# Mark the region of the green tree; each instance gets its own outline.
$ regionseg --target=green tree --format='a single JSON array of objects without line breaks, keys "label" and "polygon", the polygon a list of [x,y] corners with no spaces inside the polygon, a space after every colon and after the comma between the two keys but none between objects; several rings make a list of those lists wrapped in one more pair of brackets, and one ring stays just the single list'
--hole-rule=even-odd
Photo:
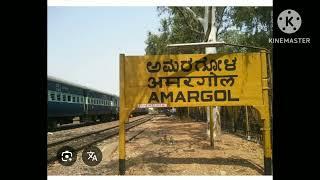
[{"label": "green tree", "polygon": [[[219,41],[224,41],[228,43],[264,47],[270,49],[273,47],[268,43],[268,39],[272,36],[272,7],[217,7],[215,13],[216,19],[217,35],[216,39]],[[205,42],[207,37],[202,25],[194,18],[193,14],[188,11],[183,7],[158,7],[159,18],[161,15],[161,26],[158,33],[148,32],[148,36],[146,42],[146,54],[162,54],[167,52],[166,48],[167,44],[178,43]],[[218,51],[222,52],[243,51],[248,50],[244,48],[226,47],[223,48],[218,48]],[[191,9],[195,14],[200,16],[204,14],[205,8],[203,7],[192,7]],[[179,52],[186,53],[204,53],[204,49],[197,49],[193,50],[185,50]]]},{"label": "green tree", "polygon": [[263,47],[264,47],[271,50],[272,46],[269,42],[268,44],[268,38],[272,38],[272,8],[270,7],[238,7],[234,8],[231,8],[230,17],[233,21],[233,24],[245,35],[243,39],[242,40],[242,44]]}]

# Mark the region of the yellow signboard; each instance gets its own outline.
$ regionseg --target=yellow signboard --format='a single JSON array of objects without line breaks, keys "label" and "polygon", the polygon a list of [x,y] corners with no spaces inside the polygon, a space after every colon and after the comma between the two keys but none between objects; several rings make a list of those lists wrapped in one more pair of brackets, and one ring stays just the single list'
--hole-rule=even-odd
[{"label": "yellow signboard", "polygon": [[141,56],[123,56],[121,64],[124,71],[123,78],[125,86],[123,90],[125,107],[130,109],[138,107],[181,107],[204,106],[225,106],[248,105],[263,105],[262,88],[262,61],[266,61],[266,53],[235,53],[231,54],[189,54],[167,55]]},{"label": "yellow signboard", "polygon": [[204,106],[243,106],[248,105],[256,107],[261,114],[261,119],[263,120],[264,152],[265,174],[271,175],[271,159],[272,155],[271,144],[271,136],[269,106],[269,76],[267,70],[267,55],[265,51],[257,53],[210,54],[189,54],[167,55],[143,56],[130,56],[120,55],[120,108],[119,131],[119,171],[122,176],[125,172],[125,124],[128,120],[128,116],[133,109],[139,107],[181,107]]}]

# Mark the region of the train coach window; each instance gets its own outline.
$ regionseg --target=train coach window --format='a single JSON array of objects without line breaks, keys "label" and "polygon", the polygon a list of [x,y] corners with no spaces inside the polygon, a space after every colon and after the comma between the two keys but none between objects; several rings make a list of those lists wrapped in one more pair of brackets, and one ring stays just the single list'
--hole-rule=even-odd
[{"label": "train coach window", "polygon": [[68,95],[68,102],[71,102],[71,95]]},{"label": "train coach window", "polygon": [[50,95],[51,100],[50,98],[50,100],[55,101],[56,100],[55,95],[55,93],[53,91]]},{"label": "train coach window", "polygon": [[77,101],[79,104],[80,100],[80,97],[77,97]]},{"label": "train coach window", "polygon": [[81,104],[83,101],[83,97],[81,97],[80,100]]},{"label": "train coach window", "polygon": [[65,103],[66,99],[66,95],[64,93],[62,96],[62,101],[64,101]]},{"label": "train coach window", "polygon": [[57,95],[57,101],[61,101],[61,94],[59,92]]},{"label": "train coach window", "polygon": [[76,102],[76,97],[74,95],[72,98],[72,102]]}]

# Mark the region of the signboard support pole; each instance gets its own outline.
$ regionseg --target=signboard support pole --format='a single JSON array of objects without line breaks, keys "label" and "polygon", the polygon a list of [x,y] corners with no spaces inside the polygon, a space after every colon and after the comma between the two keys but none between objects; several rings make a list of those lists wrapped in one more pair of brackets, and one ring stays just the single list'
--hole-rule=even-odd
[{"label": "signboard support pole", "polygon": [[120,113],[119,130],[119,174],[121,175],[125,175],[125,170],[126,172],[125,165],[125,123],[124,114],[122,113]]},{"label": "signboard support pole", "polygon": [[270,123],[270,119],[265,119],[263,124],[264,124],[263,134],[264,134],[264,167],[265,175],[272,175],[272,164],[271,153],[272,155],[271,148],[271,134]]},{"label": "signboard support pole", "polygon": [[264,171],[265,175],[272,175],[272,157],[271,136],[271,128],[270,113],[269,92],[270,88],[269,83],[268,69],[266,56],[268,55],[263,51],[262,52],[262,58],[261,56],[262,64],[262,83],[263,103],[264,101],[263,106],[254,106],[259,110],[263,124],[263,134],[264,154]]},{"label": "signboard support pole", "polygon": [[119,175],[125,175],[126,168],[125,167],[125,142],[125,122],[128,117],[129,113],[126,113],[125,108],[125,83],[124,76],[125,71],[124,64],[125,66],[124,59],[125,61],[125,56],[124,54],[120,54],[120,105],[119,124],[119,147],[118,145],[119,151]]},{"label": "signboard support pole", "polygon": [[210,105],[209,111],[210,113],[210,146],[214,147],[214,143],[213,130],[213,109]]},{"label": "signboard support pole", "polygon": [[264,167],[265,175],[271,175],[272,173],[272,158],[271,139],[271,128],[269,110],[269,104],[268,89],[263,88],[263,97],[266,104],[263,107],[262,106],[260,111],[263,122],[263,130],[264,156]]}]

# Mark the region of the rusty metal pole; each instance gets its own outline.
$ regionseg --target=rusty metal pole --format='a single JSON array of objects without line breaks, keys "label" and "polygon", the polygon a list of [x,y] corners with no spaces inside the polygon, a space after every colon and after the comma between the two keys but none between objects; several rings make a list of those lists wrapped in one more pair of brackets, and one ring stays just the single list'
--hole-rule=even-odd
[{"label": "rusty metal pole", "polygon": [[210,144],[213,148],[214,147],[214,143],[213,130],[213,108],[212,107],[208,108],[211,110],[209,110],[210,114],[209,112],[210,116]]}]

